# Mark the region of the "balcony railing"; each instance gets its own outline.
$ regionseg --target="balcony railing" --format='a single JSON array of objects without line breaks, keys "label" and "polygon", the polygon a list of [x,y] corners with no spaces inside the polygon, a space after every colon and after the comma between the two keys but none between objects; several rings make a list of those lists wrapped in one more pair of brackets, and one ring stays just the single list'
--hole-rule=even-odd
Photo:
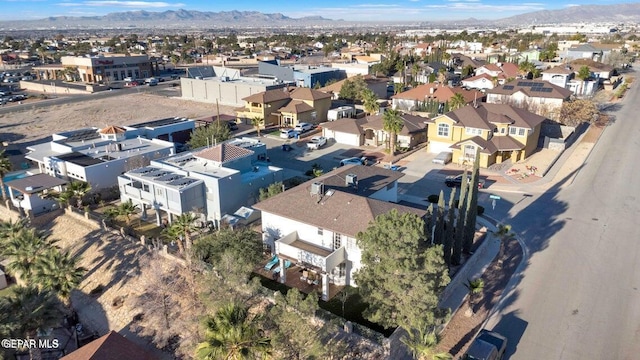
[{"label": "balcony railing", "polygon": [[298,239],[297,232],[293,232],[275,241],[276,250],[276,254],[281,255],[318,268],[325,272],[330,271],[341,263],[345,261],[345,254],[344,247],[334,250],[329,250],[318,246],[312,243]]}]

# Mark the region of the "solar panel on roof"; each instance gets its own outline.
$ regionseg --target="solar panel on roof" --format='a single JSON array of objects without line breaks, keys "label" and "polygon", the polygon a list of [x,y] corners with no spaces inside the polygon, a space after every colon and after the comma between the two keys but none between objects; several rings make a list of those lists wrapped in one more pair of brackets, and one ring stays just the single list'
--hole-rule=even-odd
[{"label": "solar panel on roof", "polygon": [[513,90],[514,88],[514,86],[512,85],[506,85],[502,88],[505,90]]},{"label": "solar panel on roof", "polygon": [[551,88],[543,88],[542,91],[545,92],[549,93],[553,91],[553,89]]},{"label": "solar panel on roof", "polygon": [[527,84],[527,82],[521,81],[520,81],[517,83],[517,86],[523,87],[525,86],[529,86],[525,84]]}]

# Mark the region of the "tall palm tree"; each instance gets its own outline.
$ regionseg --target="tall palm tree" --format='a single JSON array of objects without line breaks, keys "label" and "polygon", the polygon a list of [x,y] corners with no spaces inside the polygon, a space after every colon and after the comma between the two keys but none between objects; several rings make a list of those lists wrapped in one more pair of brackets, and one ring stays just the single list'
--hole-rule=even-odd
[{"label": "tall palm tree", "polygon": [[[8,297],[0,297],[0,313],[6,313],[8,322],[4,325],[10,329],[13,337],[25,337],[33,339],[37,337],[38,330],[44,330],[55,326],[61,319],[62,315],[56,306],[54,298],[50,292],[41,290],[35,287],[24,287],[18,286],[14,290],[12,295]],[[29,349],[31,359],[41,359],[41,353],[39,348],[34,347]]]},{"label": "tall palm tree", "polygon": [[4,182],[4,176],[12,170],[13,166],[6,154],[3,148],[0,152],[0,186],[1,188],[3,201],[6,201],[7,197],[7,193]]},{"label": "tall palm tree", "polygon": [[270,352],[271,346],[270,339],[263,336],[260,330],[257,326],[256,319],[249,316],[248,310],[244,305],[237,303],[230,303],[223,306],[216,312],[214,316],[207,318],[205,324],[205,341],[199,344],[196,350],[196,358],[204,360],[227,359],[225,360],[258,359],[265,358]]},{"label": "tall palm tree", "polygon": [[71,299],[70,297],[72,290],[78,287],[86,271],[85,268],[78,266],[79,258],[73,256],[68,252],[63,252],[57,249],[52,249],[43,254],[33,275],[33,280],[45,290],[50,290],[57,294],[62,299],[65,306],[71,308]]},{"label": "tall palm tree", "polygon": [[450,102],[450,106],[452,110],[455,110],[462,107],[466,105],[466,101],[464,97],[461,93],[456,93],[455,95],[451,97]]},{"label": "tall palm tree", "polygon": [[392,156],[395,154],[396,146],[397,135],[402,129],[404,125],[403,121],[400,114],[397,110],[390,109],[385,112],[383,116],[383,129],[389,134],[390,138],[390,153]]},{"label": "tall palm tree", "polygon": [[260,137],[260,128],[263,124],[264,123],[264,119],[258,116],[251,118],[251,124],[255,127],[257,132],[257,136]]},{"label": "tall palm tree", "polygon": [[55,241],[49,240],[47,236],[32,228],[23,229],[15,236],[8,241],[2,253],[10,259],[7,269],[13,274],[18,275],[24,281],[31,279],[39,265],[39,262],[44,253],[55,247]]},{"label": "tall palm tree", "polygon": [[452,359],[451,355],[447,353],[437,351],[436,348],[439,342],[438,334],[433,330],[423,325],[419,325],[417,329],[413,329],[406,335],[401,338],[401,340],[410,350],[414,359],[419,360],[445,360]]},{"label": "tall palm tree", "polygon": [[66,192],[71,196],[76,198],[78,208],[81,208],[83,204],[83,197],[91,191],[91,186],[88,182],[78,181],[73,181],[67,186]]},{"label": "tall palm tree", "polygon": [[378,99],[374,92],[369,89],[362,90],[363,104],[366,112],[370,114],[376,113],[379,111],[380,107],[379,102],[378,104]]}]

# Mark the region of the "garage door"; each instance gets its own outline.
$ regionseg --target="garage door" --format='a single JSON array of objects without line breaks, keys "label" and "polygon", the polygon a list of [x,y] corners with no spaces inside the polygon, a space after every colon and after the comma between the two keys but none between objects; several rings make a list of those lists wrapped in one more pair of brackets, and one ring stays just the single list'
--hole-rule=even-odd
[{"label": "garage door", "polygon": [[428,148],[430,153],[439,153],[445,151],[450,152],[453,151],[449,148],[451,144],[449,143],[433,141],[430,141],[429,146]]},{"label": "garage door", "polygon": [[341,132],[334,132],[334,137],[337,143],[354,146],[360,146],[360,137],[358,134],[354,134]]}]

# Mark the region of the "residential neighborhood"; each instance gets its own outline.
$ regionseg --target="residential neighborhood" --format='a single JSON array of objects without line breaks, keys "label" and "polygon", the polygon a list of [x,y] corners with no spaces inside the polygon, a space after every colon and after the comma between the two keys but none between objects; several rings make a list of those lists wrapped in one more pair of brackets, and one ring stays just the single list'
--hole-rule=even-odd
[{"label": "residential neighborhood", "polygon": [[[432,359],[633,358],[640,340],[632,329],[637,319],[636,227],[638,186],[635,182],[639,103],[636,69],[639,43],[636,24],[529,25],[373,26],[369,28],[330,26],[252,27],[249,19],[243,26],[206,29],[141,28],[15,30],[0,22],[0,182],[3,200],[0,215],[0,359]],[[236,18],[259,16],[242,12]]]}]

